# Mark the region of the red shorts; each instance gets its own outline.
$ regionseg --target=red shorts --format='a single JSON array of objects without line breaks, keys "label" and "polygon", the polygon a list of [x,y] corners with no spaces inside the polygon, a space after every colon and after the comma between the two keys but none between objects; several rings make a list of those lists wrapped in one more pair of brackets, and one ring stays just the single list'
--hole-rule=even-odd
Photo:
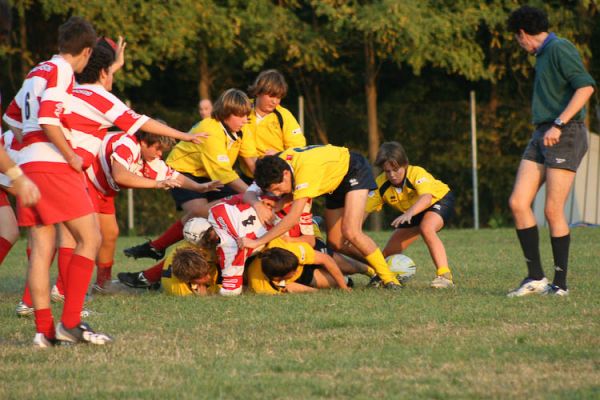
[{"label": "red shorts", "polygon": [[26,171],[27,176],[38,186],[41,196],[37,204],[31,207],[23,207],[19,200],[17,204],[18,226],[50,225],[61,222],[68,221],[90,214],[94,213],[94,208],[87,189],[84,175],[75,171],[65,164],[66,168],[60,165],[51,173],[36,171]]},{"label": "red shorts", "polygon": [[98,190],[89,179],[86,178],[89,194],[94,207],[96,213],[102,214],[106,214],[115,215],[116,213],[115,206],[114,197],[105,195]]},{"label": "red shorts", "polygon": [[4,190],[0,189],[0,207],[9,206],[11,206],[6,193]]}]

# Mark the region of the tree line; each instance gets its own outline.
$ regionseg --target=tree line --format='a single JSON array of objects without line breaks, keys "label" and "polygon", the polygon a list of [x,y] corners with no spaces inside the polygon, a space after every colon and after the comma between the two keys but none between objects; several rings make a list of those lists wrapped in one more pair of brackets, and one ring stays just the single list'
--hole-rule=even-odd
[{"label": "tree line", "polygon": [[[250,0],[175,0],[166,2],[158,0],[34,0],[4,1],[4,13],[12,18],[11,28],[0,45],[0,87],[6,104],[12,98],[31,66],[55,53],[57,28],[69,15],[80,15],[91,21],[100,35],[126,37],[127,44],[125,69],[116,76],[116,95],[129,99],[135,110],[163,119],[179,129],[188,130],[197,120],[196,104],[200,98],[213,98],[229,87],[246,89],[260,70],[273,67],[285,74],[291,89],[283,104],[297,115],[299,96],[303,96],[305,108],[305,132],[309,143],[329,143],[348,146],[373,158],[381,141],[397,140],[405,146],[412,164],[421,165],[450,185],[457,195],[457,214],[452,225],[464,227],[473,225],[468,92],[477,91],[480,215],[482,226],[501,226],[511,224],[510,213],[506,204],[520,155],[531,134],[530,111],[534,58],[523,53],[504,25],[508,14],[524,2],[511,0],[491,0],[476,2],[465,0]],[[576,44],[591,74],[598,80],[600,65],[594,55],[600,54],[599,2],[594,0],[527,2],[548,12],[552,30]],[[164,204],[171,202],[167,193],[135,192],[139,234],[158,230],[176,213]],[[588,125],[595,128],[598,119],[589,111]],[[117,205],[123,212],[125,195],[120,197]]]}]

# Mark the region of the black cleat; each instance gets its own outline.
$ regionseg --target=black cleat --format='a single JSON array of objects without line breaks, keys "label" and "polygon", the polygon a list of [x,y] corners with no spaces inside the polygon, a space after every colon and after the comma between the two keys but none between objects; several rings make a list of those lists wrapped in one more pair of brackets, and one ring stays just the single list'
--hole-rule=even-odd
[{"label": "black cleat", "polygon": [[122,272],[117,274],[118,280],[123,284],[129,287],[140,289],[150,289],[152,286],[154,284],[147,280],[143,272]]},{"label": "black cleat", "polygon": [[65,328],[62,323],[59,323],[56,328],[56,339],[62,343],[68,344],[87,343],[97,345],[105,345],[113,342],[113,338],[107,334],[95,332],[87,323],[81,322],[77,326],[71,329]]},{"label": "black cleat", "polygon": [[383,285],[383,287],[384,289],[394,291],[398,291],[403,289],[404,287],[403,285],[398,283],[393,282],[389,282]]},{"label": "black cleat", "polygon": [[159,260],[163,258],[165,254],[165,249],[160,250],[155,248],[151,245],[151,241],[150,240],[145,243],[127,248],[123,250],[124,255],[128,257],[133,257],[134,259],[143,258],[151,258],[157,260]]},{"label": "black cleat", "polygon": [[367,283],[367,287],[374,288],[381,288],[383,285],[383,283],[380,277],[376,275],[374,275],[370,280],[368,284]]}]

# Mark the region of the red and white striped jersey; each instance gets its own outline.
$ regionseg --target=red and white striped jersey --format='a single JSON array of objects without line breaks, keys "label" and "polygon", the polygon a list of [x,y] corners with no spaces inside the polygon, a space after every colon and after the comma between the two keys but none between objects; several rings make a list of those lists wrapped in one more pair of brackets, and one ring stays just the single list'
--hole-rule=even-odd
[{"label": "red and white striped jersey", "polygon": [[[17,163],[18,152],[11,149],[11,145],[14,139],[14,133],[10,130],[6,131],[0,135],[0,145],[3,146],[6,152],[11,159],[16,163]],[[11,187],[12,185],[10,179],[4,174],[0,173],[0,185],[7,187]]]},{"label": "red and white striped jersey", "polygon": [[121,189],[112,177],[112,163],[117,162],[123,166],[129,171],[139,176],[159,181],[178,177],[179,173],[166,165],[162,159],[155,159],[148,162],[143,160],[141,153],[141,147],[134,135],[130,135],[126,132],[122,132],[106,135],[102,142],[100,152],[92,164],[86,171],[87,176],[97,189],[102,193],[108,196],[113,196]]},{"label": "red and white striped jersey", "polygon": [[67,117],[72,136],[71,144],[78,155],[82,157],[84,168],[89,167],[100,151],[102,140],[106,135],[109,128],[115,126],[127,134],[133,134],[150,118],[136,113],[100,84],[84,84],[74,86],[72,100],[72,112]]},{"label": "red and white striped jersey", "polygon": [[49,168],[57,168],[57,163],[67,164],[66,160],[42,130],[41,125],[51,125],[61,127],[67,139],[71,139],[65,116],[71,112],[71,95],[74,83],[73,70],[70,64],[60,55],[54,55],[51,60],[40,63],[29,72],[21,88],[13,100],[9,105],[4,116],[5,123],[23,130],[23,142],[13,142],[13,149],[20,151],[19,164],[27,167],[28,170],[39,169],[47,172]]}]

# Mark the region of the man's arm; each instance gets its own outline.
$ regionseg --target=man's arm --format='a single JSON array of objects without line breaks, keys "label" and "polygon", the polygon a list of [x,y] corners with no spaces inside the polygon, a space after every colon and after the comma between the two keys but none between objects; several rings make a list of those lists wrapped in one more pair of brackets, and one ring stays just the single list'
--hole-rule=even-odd
[{"label": "man's arm", "polygon": [[112,177],[119,186],[131,188],[165,189],[165,190],[169,189],[180,186],[176,179],[170,179],[159,181],[139,176],[131,172],[118,162],[112,161]]},{"label": "man's arm", "polygon": [[72,168],[78,172],[82,172],[82,166],[83,162],[80,156],[77,155],[72,148],[65,137],[61,127],[54,125],[41,124],[41,127],[48,138],[58,149],[67,162]]},{"label": "man's arm", "polygon": [[317,289],[295,282],[288,282],[290,283],[286,283],[286,292],[289,293],[308,293],[315,292],[318,290]]},{"label": "man's arm", "polygon": [[251,190],[247,190],[244,194],[243,199],[244,203],[251,205],[255,210],[260,221],[264,225],[272,222],[275,216],[271,208],[267,206],[260,200],[257,192]]},{"label": "man's arm", "polygon": [[179,174],[176,179],[179,184],[181,188],[194,191],[201,193],[211,191],[218,191],[219,188],[223,187],[223,185],[220,181],[216,180],[200,184],[196,182],[182,174]]},{"label": "man's arm", "polygon": [[13,162],[5,151],[4,148],[0,147],[0,172],[5,173],[11,181],[12,187],[9,191],[15,190],[14,191],[21,202],[26,208],[35,204],[36,204],[40,197],[39,191],[36,185],[24,175],[20,167]]},{"label": "man's arm", "polygon": [[410,223],[411,219],[416,215],[430,207],[433,196],[429,192],[420,196],[416,202],[407,210],[401,215],[395,219],[391,224],[395,229],[401,224],[406,223]]},{"label": "man's arm", "polygon": [[255,248],[265,244],[289,231],[294,225],[298,224],[301,215],[308,200],[308,197],[294,200],[288,213],[284,218],[263,236],[254,240],[246,238],[238,238],[238,244],[240,248],[244,247]]},{"label": "man's arm", "polygon": [[[558,117],[562,121],[565,123],[569,122],[575,114],[579,112],[589,100],[589,99],[594,92],[594,86],[585,86],[576,90],[573,95],[567,106]],[[544,134],[544,146],[550,147],[560,142],[561,130],[554,126],[553,126]]]},{"label": "man's arm", "polygon": [[151,133],[162,136],[171,137],[178,140],[186,141],[190,141],[194,143],[200,143],[200,139],[207,138],[208,134],[203,132],[192,134],[188,134],[175,129],[170,127],[155,120],[151,118],[141,126],[141,130],[146,132]]}]

